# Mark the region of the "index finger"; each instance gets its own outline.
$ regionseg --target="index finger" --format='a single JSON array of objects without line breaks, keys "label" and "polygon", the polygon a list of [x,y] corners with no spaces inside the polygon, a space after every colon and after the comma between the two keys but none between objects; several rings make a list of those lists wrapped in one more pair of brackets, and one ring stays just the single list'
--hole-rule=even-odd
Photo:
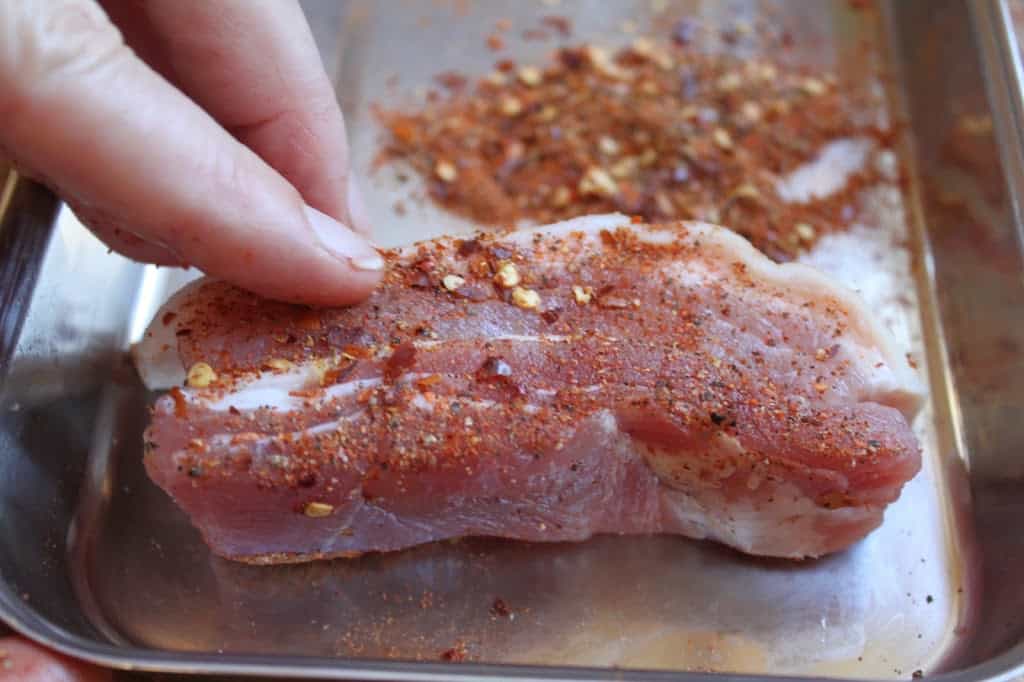
[{"label": "index finger", "polygon": [[145,57],[155,56],[154,65],[236,137],[292,183],[309,204],[359,231],[369,232],[358,211],[351,211],[348,152],[343,119],[335,94],[300,6],[293,0],[152,0],[140,3],[130,0],[106,0],[104,4],[131,44],[137,44]]}]

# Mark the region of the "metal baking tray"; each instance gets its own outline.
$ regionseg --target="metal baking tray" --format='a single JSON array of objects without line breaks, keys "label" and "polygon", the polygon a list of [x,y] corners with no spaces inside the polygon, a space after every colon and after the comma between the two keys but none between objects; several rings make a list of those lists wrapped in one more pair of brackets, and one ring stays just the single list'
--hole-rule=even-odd
[{"label": "metal baking tray", "polygon": [[[109,254],[48,192],[11,176],[0,198],[0,619],[19,632],[68,654],[122,670],[219,675],[398,680],[487,679],[738,679],[745,674],[909,679],[917,670],[947,680],[1009,679],[1024,674],[1024,314],[1023,254],[1024,160],[1020,60],[1007,57],[1012,41],[1008,8],[995,0],[906,0],[891,3],[659,0],[522,0],[515,2],[325,0],[304,4],[348,118],[354,168],[362,174],[381,243],[394,244],[468,226],[422,203],[397,216],[392,204],[409,193],[386,169],[370,175],[378,134],[369,106],[419,96],[444,69],[483,74],[495,60],[483,41],[501,17],[522,28],[544,13],[572,16],[575,40],[615,45],[629,39],[623,22],[643,28],[667,13],[694,15],[708,26],[775,21],[796,37],[792,57],[845,73],[882,71],[880,112],[898,129],[906,180],[879,193],[863,226],[818,248],[808,259],[860,289],[916,360],[930,388],[928,406],[915,425],[925,447],[925,468],[890,509],[882,528],[849,551],[818,561],[798,563],[749,559],[710,544],[669,537],[603,537],[581,544],[536,545],[482,540],[435,544],[395,554],[281,567],[248,567],[213,558],[183,514],[143,475],[141,434],[150,400],[124,355],[164,298],[192,275],[144,267]],[[553,43],[513,42],[505,56],[540,62]],[[440,653],[464,647],[466,663],[440,663]],[[500,597],[516,617],[494,617],[490,606]],[[740,48],[757,54],[756,34]]]}]

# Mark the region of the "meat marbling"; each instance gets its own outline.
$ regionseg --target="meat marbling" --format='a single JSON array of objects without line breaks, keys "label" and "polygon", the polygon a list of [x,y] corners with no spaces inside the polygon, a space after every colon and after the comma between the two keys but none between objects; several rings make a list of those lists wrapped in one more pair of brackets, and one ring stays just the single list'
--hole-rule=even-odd
[{"label": "meat marbling", "polygon": [[909,424],[921,401],[917,379],[854,294],[801,264],[776,265],[726,229],[696,222],[646,226],[613,215],[593,216],[503,235],[436,239],[389,252],[386,279],[368,301],[352,308],[319,310],[267,301],[219,281],[201,280],[180,291],[162,309],[133,353],[149,387],[175,387],[155,403],[145,439],[148,475],[186,511],[216,554],[251,563],[293,562],[399,549],[443,538],[493,536],[532,541],[579,541],[598,533],[672,533],[716,540],[750,554],[795,558],[820,556],[846,547],[880,525],[886,507],[920,468],[920,448]]}]

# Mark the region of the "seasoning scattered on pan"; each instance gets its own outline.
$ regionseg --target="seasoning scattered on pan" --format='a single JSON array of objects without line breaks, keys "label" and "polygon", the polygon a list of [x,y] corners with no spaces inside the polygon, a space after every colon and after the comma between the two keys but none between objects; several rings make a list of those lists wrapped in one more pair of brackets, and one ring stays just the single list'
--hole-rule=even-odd
[{"label": "seasoning scattered on pan", "polygon": [[831,75],[787,68],[769,61],[699,53],[681,41],[662,43],[642,37],[613,55],[591,44],[557,50],[549,63],[540,67],[499,60],[494,71],[474,83],[461,81],[417,110],[377,110],[377,115],[388,133],[379,161],[405,161],[425,179],[429,197],[444,208],[482,225],[504,227],[522,223],[547,223],[583,214],[619,211],[651,221],[701,219],[733,227],[776,261],[790,260],[826,232],[842,229],[857,219],[857,191],[878,181],[881,169],[869,162],[850,169],[840,189],[796,198],[787,194],[784,177],[814,162],[829,144],[842,140],[868,140],[876,150],[887,148],[891,133],[865,114],[862,100]]}]

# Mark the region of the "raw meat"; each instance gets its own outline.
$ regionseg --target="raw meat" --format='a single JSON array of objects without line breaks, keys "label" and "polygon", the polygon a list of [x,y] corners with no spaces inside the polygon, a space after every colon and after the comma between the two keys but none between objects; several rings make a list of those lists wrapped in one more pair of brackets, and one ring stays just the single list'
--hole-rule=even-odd
[{"label": "raw meat", "polygon": [[599,533],[673,533],[717,540],[749,554],[796,558],[820,556],[848,546],[882,523],[884,509],[921,467],[919,446],[909,424],[921,400],[915,376],[855,296],[804,265],[775,265],[734,233],[700,222],[643,226],[610,214],[502,235],[437,239],[390,252],[386,279],[369,301],[351,308],[319,310],[267,301],[221,282],[201,279],[167,302],[134,352],[141,374],[151,387],[179,385],[156,402],[146,438],[146,466],[151,478],[178,502],[218,555],[253,563],[293,562],[398,549],[449,537],[496,536],[532,541],[578,541]]}]

